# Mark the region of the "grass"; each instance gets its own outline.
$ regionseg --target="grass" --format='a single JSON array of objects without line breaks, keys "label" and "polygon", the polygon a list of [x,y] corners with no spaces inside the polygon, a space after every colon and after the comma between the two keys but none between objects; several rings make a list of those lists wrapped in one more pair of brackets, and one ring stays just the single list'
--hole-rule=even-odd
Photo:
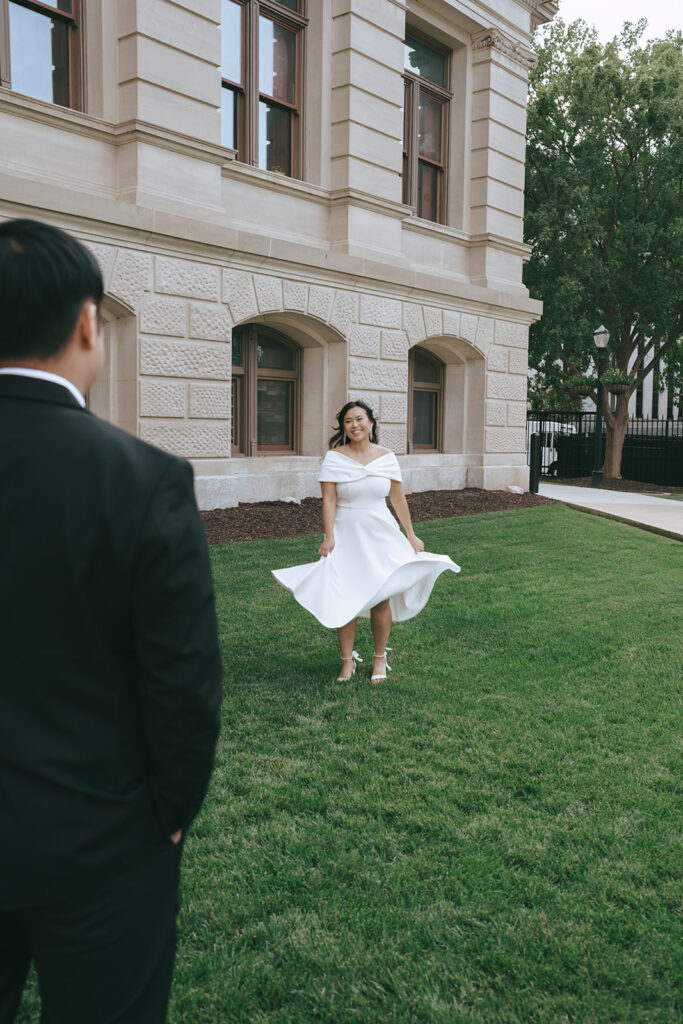
[{"label": "grass", "polygon": [[[212,787],[186,848],[178,959],[170,1022],[259,1024],[496,1024],[677,1022],[681,951],[677,780],[680,776],[681,547],[674,541],[558,506],[418,524],[428,550],[450,553],[464,568],[460,577],[442,576],[424,613],[392,632],[394,672],[381,688],[369,684],[371,643],[367,621],[360,624],[357,646],[366,661],[352,685],[333,682],[339,666],[334,635],[317,624],[269,576],[269,569],[316,558],[315,538],[224,545],[212,549],[225,668],[224,725]],[[31,990],[18,1021],[34,1020],[35,992]]]}]

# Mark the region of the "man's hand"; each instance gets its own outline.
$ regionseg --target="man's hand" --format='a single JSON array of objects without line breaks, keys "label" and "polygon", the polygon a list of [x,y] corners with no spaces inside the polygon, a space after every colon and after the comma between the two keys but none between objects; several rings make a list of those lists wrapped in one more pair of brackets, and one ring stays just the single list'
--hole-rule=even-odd
[{"label": "man's hand", "polygon": [[175,832],[169,837],[171,842],[176,845],[181,841],[183,833],[181,828]]}]

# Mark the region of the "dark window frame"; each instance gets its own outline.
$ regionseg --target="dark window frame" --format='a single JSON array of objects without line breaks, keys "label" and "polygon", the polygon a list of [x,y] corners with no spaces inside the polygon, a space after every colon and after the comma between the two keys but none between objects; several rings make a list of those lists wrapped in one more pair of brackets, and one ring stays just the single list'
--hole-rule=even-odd
[{"label": "dark window frame", "polygon": [[[241,363],[232,366],[231,415],[231,453],[233,457],[249,457],[273,455],[295,455],[300,453],[302,349],[290,338],[278,331],[260,324],[247,324],[233,329],[233,340],[236,335],[241,344]],[[289,434],[292,445],[286,446],[258,445],[258,422],[257,417],[258,383],[263,380],[286,380],[291,382],[289,420]],[[260,335],[291,351],[293,358],[293,370],[258,367],[258,341]]]},{"label": "dark window frame", "polygon": [[[446,366],[434,353],[420,346],[416,346],[410,349],[409,358],[408,391],[408,453],[417,453],[441,452],[443,448],[444,386]],[[414,422],[413,424],[414,396],[416,391],[432,393],[436,395],[436,406],[434,420],[434,445],[416,444],[413,440]],[[434,365],[438,372],[438,380],[434,382],[415,381],[414,364],[416,353]]]},{"label": "dark window frame", "polygon": [[[81,0],[72,0],[73,14],[60,10],[38,0],[11,0],[18,6],[30,10],[67,25],[68,29],[69,56],[68,61],[68,85],[69,103],[65,106],[52,101],[56,106],[62,106],[66,109],[84,110],[84,72],[85,58]],[[0,0],[0,86],[12,89],[11,76],[10,17],[10,0]]]},{"label": "dark window frame", "polygon": [[[242,83],[237,83],[222,77],[221,89],[235,93],[238,98],[237,161],[259,167],[259,106],[262,101],[291,114],[291,173],[285,176],[301,179],[303,174],[303,161],[304,77],[306,34],[308,23],[306,7],[308,0],[298,0],[296,12],[274,0],[231,0],[242,9]],[[295,103],[291,104],[259,91],[259,20],[262,15],[296,34],[295,81]]]},{"label": "dark window frame", "polygon": [[[415,210],[418,217],[422,216],[417,208],[418,196],[419,164],[436,169],[438,177],[437,219],[423,218],[434,223],[445,224],[447,220],[448,200],[449,137],[450,111],[453,98],[452,85],[452,53],[448,48],[418,31],[406,26],[405,36],[422,44],[444,57],[444,76],[445,86],[440,86],[407,69],[403,70],[404,98],[403,164],[402,168],[403,186],[403,202]],[[442,157],[440,162],[419,155],[418,133],[419,129],[419,102],[421,93],[442,104],[442,123],[441,127]]]}]

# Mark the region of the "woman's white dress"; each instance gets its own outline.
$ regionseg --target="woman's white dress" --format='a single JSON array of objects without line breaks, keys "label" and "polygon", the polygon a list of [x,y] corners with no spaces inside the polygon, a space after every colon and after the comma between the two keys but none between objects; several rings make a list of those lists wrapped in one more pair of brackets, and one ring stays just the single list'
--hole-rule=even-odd
[{"label": "woman's white dress", "polygon": [[405,620],[417,615],[427,602],[437,577],[444,571],[460,572],[460,568],[447,556],[424,552],[416,553],[392,516],[386,504],[392,480],[401,481],[401,473],[396,456],[391,451],[364,465],[337,450],[331,450],[325,455],[318,481],[336,483],[337,502],[334,526],[335,547],[329,555],[316,562],[272,571],[275,579],[293,595],[297,601],[326,627],[337,628],[357,617],[369,617],[371,608],[388,598],[394,622]]}]

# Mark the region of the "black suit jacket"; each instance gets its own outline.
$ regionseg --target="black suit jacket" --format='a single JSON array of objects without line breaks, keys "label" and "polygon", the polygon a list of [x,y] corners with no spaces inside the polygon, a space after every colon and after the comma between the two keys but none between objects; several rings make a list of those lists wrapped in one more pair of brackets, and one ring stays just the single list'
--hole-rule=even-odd
[{"label": "black suit jacket", "polygon": [[181,827],[186,830],[198,810],[207,787],[218,730],[221,672],[207,547],[194,496],[191,466],[95,418],[60,385],[25,377],[0,375],[0,906],[23,906],[60,898],[128,862]]}]

